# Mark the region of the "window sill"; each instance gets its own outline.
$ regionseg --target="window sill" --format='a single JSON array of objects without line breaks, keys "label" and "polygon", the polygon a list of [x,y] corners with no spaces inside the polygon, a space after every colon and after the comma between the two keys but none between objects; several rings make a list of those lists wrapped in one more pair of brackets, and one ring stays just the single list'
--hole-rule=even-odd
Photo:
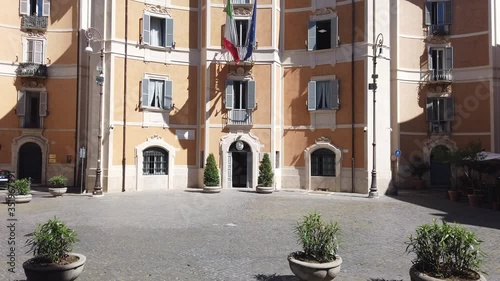
[{"label": "window sill", "polygon": [[141,107],[141,110],[144,112],[169,112],[172,110],[170,109],[166,109],[151,107]]},{"label": "window sill", "polygon": [[173,47],[169,47],[157,46],[146,44],[142,44],[143,47],[146,48],[153,50],[160,51],[170,51],[174,49]]}]

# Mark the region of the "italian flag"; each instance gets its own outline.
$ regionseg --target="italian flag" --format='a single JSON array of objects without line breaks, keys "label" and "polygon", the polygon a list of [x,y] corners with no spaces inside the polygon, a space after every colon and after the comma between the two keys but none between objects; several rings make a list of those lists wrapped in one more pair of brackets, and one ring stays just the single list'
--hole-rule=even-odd
[{"label": "italian flag", "polygon": [[233,57],[235,62],[238,63],[240,62],[238,51],[236,47],[238,44],[238,40],[236,28],[236,24],[234,19],[233,8],[231,2],[231,0],[227,0],[226,9],[226,15],[227,13],[225,28],[224,38],[223,43],[225,48],[230,52]]}]

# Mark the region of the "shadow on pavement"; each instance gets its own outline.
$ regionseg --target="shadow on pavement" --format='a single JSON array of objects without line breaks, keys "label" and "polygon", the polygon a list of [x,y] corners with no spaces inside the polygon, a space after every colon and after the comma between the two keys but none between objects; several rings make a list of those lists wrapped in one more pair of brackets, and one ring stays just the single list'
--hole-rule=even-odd
[{"label": "shadow on pavement", "polygon": [[258,274],[254,276],[257,281],[300,281],[295,276],[291,275],[279,275],[273,274],[269,275],[263,274]]},{"label": "shadow on pavement", "polygon": [[474,208],[469,205],[466,199],[456,202],[451,201],[448,199],[446,190],[432,189],[426,190],[405,190],[401,191],[395,196],[389,196],[393,199],[412,204],[435,210],[442,212],[430,212],[430,214],[441,216],[444,221],[462,224],[496,229],[500,229],[500,212],[492,209],[491,205],[483,204],[481,208]]}]

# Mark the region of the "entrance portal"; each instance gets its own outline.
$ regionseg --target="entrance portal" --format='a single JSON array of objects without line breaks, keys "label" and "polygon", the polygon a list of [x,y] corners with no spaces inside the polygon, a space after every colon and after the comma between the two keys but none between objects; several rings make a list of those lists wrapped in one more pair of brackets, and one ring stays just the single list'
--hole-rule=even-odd
[{"label": "entrance portal", "polygon": [[20,147],[18,157],[18,179],[31,178],[31,182],[34,184],[40,184],[42,176],[42,152],[40,147],[35,143],[31,142],[27,142]]},{"label": "entrance portal", "polygon": [[451,173],[450,164],[439,161],[436,156],[438,154],[443,154],[447,152],[448,148],[444,146],[440,145],[433,148],[431,152],[430,159],[430,179],[431,185],[438,185],[436,186],[445,185],[450,185],[450,179]]},{"label": "entrance portal", "polygon": [[231,173],[231,180],[230,187],[252,187],[252,153],[250,147],[246,142],[241,141],[237,141],[230,145],[228,156],[230,159],[231,167],[228,168]]}]

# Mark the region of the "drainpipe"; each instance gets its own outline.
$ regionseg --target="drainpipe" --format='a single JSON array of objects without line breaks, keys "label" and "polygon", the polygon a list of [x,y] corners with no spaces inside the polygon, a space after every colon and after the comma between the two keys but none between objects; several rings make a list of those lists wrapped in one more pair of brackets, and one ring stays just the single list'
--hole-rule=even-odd
[{"label": "drainpipe", "polygon": [[128,0],[125,0],[125,43],[124,74],[124,81],[123,104],[123,128],[122,133],[123,131],[122,142],[123,140],[122,149],[122,192],[125,192],[126,180],[126,122],[127,100],[127,72],[128,50]]},{"label": "drainpipe", "polygon": [[356,33],[355,24],[355,15],[356,17],[355,8],[355,0],[351,0],[352,10],[352,34],[351,68],[351,91],[352,89],[351,98],[351,102],[352,106],[351,111],[352,116],[351,133],[351,141],[352,139],[351,148],[352,153],[351,164],[351,168],[352,188],[351,192],[354,193],[355,191],[355,132],[355,83],[354,79],[355,73],[355,31]]},{"label": "drainpipe", "polygon": [[[79,108],[80,104],[80,86],[81,81],[80,74],[80,58],[81,44],[80,40],[81,36],[81,27],[78,23],[77,44],[77,72],[76,95],[76,108],[75,112],[76,116],[75,135],[75,150],[73,178],[73,186],[76,186],[77,181],[78,169],[78,160],[79,150],[79,132],[80,110]],[[77,1],[76,6],[80,8],[80,1]],[[80,13],[80,9],[78,9],[78,13]],[[81,15],[79,15],[78,18],[79,20]],[[80,19],[79,22],[80,24]]]}]

